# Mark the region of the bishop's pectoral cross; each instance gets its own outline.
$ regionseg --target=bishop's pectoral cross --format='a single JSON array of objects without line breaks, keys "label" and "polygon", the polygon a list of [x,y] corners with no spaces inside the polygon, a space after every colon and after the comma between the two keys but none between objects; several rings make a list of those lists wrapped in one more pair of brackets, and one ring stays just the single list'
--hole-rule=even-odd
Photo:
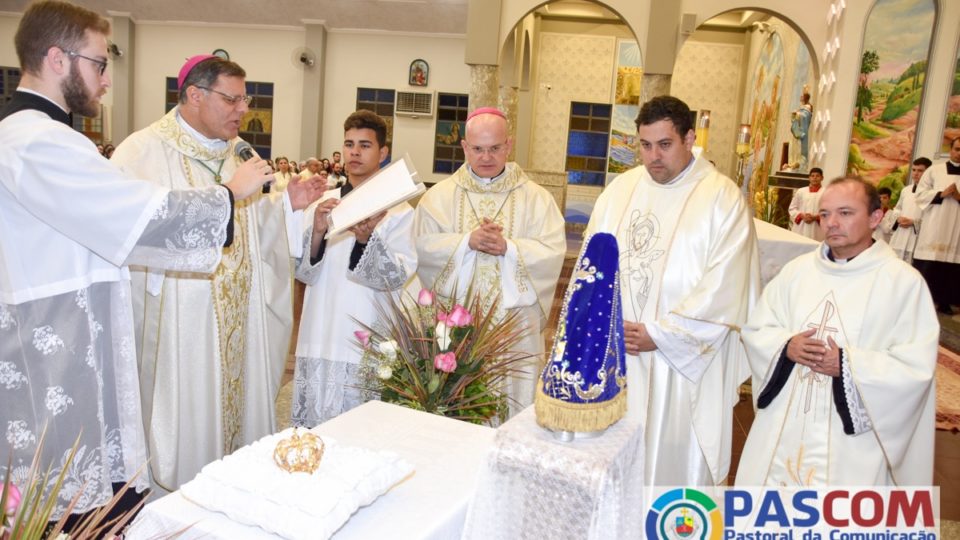
[{"label": "bishop's pectoral cross", "polygon": [[[820,322],[819,324],[810,323],[806,325],[809,328],[817,329],[814,338],[822,342],[826,345],[825,334],[830,333],[837,332],[838,328],[826,325],[836,312],[836,307],[829,299],[825,303]],[[815,384],[822,384],[827,378],[823,375],[815,372],[808,368],[808,371],[800,377],[801,382],[807,382],[804,406],[804,414],[810,412],[813,392]]]}]

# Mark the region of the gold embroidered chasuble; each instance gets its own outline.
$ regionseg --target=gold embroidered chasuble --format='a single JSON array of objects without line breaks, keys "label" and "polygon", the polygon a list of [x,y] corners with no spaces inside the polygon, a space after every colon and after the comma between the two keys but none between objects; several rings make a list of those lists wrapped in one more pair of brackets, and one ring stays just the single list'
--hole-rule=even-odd
[{"label": "gold embroidered chasuble", "polygon": [[[445,297],[463,299],[471,284],[488,306],[497,299],[500,318],[510,309],[520,310],[528,332],[520,346],[521,351],[536,356],[524,369],[525,373],[512,379],[507,393],[520,403],[511,407],[513,413],[532,403],[535,377],[541,364],[544,351],[543,331],[549,314],[566,247],[563,217],[549,192],[529,179],[515,163],[508,163],[503,174],[489,182],[476,179],[465,164],[452,175],[427,191],[417,206],[415,226],[419,266],[417,272],[423,286],[432,288]],[[480,226],[485,218],[501,226],[509,247],[505,255],[495,256],[470,249],[468,245],[470,233]]]},{"label": "gold embroidered chasuble", "polygon": [[[291,286],[293,269],[289,253],[282,194],[255,196],[235,204],[233,244],[223,250],[222,261],[212,275],[175,273],[159,274],[146,269],[133,272],[134,295],[145,421],[153,459],[152,470],[156,484],[171,490],[194,477],[202,466],[275,430],[274,401],[287,352],[292,324]],[[128,172],[178,190],[217,184],[217,176],[228,182],[240,163],[232,150],[238,139],[213,147],[203,144],[179,122],[174,109],[153,125],[130,136],[117,148],[113,160]]]}]

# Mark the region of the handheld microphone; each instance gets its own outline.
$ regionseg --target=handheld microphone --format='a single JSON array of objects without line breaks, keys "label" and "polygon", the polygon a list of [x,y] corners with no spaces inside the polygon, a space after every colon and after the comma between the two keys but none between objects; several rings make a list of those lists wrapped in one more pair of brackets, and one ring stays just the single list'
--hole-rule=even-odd
[{"label": "handheld microphone", "polygon": [[254,158],[255,155],[251,146],[248,142],[241,140],[235,147],[235,155],[240,158],[244,162]]},{"label": "handheld microphone", "polygon": [[[235,155],[240,158],[240,160],[244,162],[254,158],[255,155],[251,146],[248,142],[241,140],[235,147]],[[271,188],[272,181],[267,181],[262,187],[262,193],[269,193]]]}]

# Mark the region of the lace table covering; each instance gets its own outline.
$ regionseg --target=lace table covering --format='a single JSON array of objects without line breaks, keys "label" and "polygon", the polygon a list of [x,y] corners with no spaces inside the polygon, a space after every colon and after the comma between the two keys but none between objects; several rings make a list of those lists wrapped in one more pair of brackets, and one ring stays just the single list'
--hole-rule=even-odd
[{"label": "lace table covering", "polygon": [[463,539],[587,539],[642,538],[644,433],[637,421],[622,419],[596,438],[583,438],[564,443],[555,439],[551,433],[536,424],[532,405],[500,427],[479,478],[476,492],[470,506],[464,530]]},{"label": "lace table covering", "polygon": [[260,440],[204,467],[196,478],[181,487],[183,497],[207,509],[224,513],[236,522],[255,526],[288,539],[323,539],[329,537],[342,526],[359,507],[367,505],[413,472],[413,466],[395,453],[341,445],[334,438],[324,437],[325,449],[319,468],[313,473],[289,473],[279,468],[273,461],[273,453],[277,443],[291,435],[292,428]]}]

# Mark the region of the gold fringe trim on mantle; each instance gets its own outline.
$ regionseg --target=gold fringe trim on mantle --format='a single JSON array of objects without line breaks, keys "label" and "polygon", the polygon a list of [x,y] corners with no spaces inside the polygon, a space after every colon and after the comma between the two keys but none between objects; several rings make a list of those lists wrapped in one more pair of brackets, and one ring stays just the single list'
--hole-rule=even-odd
[{"label": "gold fringe trim on mantle", "polygon": [[537,385],[534,403],[537,423],[542,427],[553,430],[579,432],[590,432],[603,430],[618,421],[624,416],[627,407],[626,390],[625,388],[611,400],[592,403],[572,403],[550,397],[543,393],[541,385]]}]

